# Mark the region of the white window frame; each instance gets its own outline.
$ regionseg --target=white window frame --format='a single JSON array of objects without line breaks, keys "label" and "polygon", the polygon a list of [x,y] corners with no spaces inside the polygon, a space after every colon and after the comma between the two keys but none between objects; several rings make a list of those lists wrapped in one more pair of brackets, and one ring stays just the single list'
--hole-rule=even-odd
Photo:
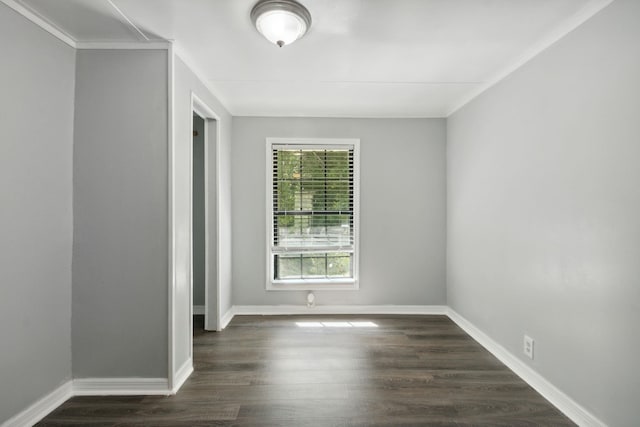
[{"label": "white window frame", "polygon": [[[348,138],[280,138],[268,137],[266,141],[266,226],[267,235],[266,256],[267,273],[266,290],[270,291],[313,290],[359,290],[359,245],[360,223],[359,213],[360,181],[360,139]],[[354,189],[353,204],[354,243],[353,252],[353,278],[319,279],[294,279],[280,280],[274,279],[275,268],[274,263],[275,258],[272,251],[273,233],[273,172],[272,149],[274,145],[304,146],[308,148],[315,146],[321,149],[339,146],[339,147],[352,146],[354,159],[353,182]]]}]

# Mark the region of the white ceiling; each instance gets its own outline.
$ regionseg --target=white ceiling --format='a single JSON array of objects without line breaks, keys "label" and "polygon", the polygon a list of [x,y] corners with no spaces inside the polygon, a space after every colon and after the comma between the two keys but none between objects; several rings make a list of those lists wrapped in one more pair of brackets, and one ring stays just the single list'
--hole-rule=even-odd
[{"label": "white ceiling", "polygon": [[308,34],[296,43],[280,48],[270,44],[257,33],[250,22],[249,13],[256,0],[17,0],[23,5],[77,42],[141,42],[173,39],[178,52],[200,75],[233,115],[272,116],[444,117],[604,7],[612,0],[301,0],[312,14],[313,24]]}]

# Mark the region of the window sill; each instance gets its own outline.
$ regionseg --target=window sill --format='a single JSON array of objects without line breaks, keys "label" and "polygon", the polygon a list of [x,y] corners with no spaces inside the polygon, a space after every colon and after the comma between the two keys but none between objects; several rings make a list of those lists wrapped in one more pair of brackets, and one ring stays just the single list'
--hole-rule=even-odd
[{"label": "window sill", "polygon": [[358,281],[354,279],[334,280],[323,280],[311,279],[303,280],[275,280],[267,282],[266,291],[300,291],[339,290],[349,290],[351,291],[360,289]]}]

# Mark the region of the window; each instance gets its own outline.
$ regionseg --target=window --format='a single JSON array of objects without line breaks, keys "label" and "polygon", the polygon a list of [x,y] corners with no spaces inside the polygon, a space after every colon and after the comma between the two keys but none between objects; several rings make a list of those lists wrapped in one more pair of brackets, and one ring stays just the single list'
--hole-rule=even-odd
[{"label": "window", "polygon": [[358,261],[359,139],[291,139],[267,138],[267,189],[268,271],[267,290],[281,290],[358,289]]}]

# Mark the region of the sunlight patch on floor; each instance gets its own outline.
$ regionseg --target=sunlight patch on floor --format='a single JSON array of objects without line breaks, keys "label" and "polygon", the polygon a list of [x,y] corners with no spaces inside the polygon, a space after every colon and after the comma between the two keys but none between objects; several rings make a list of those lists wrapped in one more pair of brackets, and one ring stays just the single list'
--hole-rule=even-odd
[{"label": "sunlight patch on floor", "polygon": [[310,328],[320,328],[324,327],[333,328],[349,328],[353,327],[360,328],[376,328],[379,326],[375,323],[370,321],[356,321],[352,322],[342,321],[332,321],[328,322],[296,322],[297,327]]}]

